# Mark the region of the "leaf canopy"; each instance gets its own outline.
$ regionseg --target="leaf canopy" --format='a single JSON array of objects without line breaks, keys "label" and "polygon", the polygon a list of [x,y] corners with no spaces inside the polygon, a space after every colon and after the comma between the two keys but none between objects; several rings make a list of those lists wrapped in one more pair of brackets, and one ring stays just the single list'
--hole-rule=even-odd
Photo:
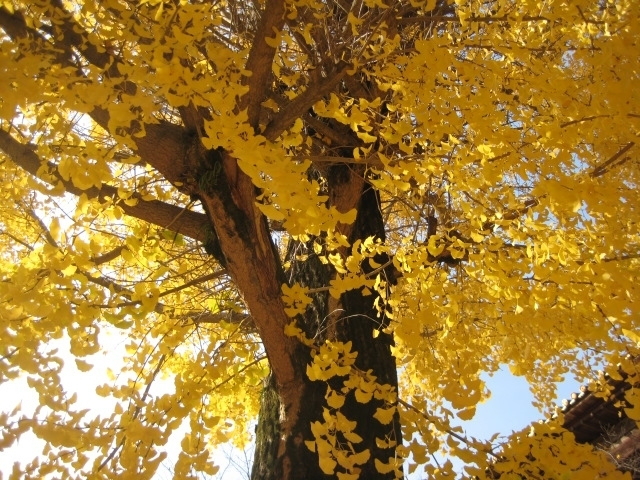
[{"label": "leaf canopy", "polygon": [[[529,381],[538,407],[549,413],[556,382],[568,374],[593,379],[592,368],[618,364],[637,380],[637,366],[627,358],[638,354],[640,234],[638,144],[639,124],[640,5],[634,0],[571,1],[379,0],[162,1],[2,0],[0,10],[0,247],[0,378],[3,383],[25,379],[40,397],[35,412],[2,413],[1,449],[8,449],[27,431],[47,442],[40,458],[14,469],[15,478],[151,477],[165,459],[169,437],[184,434],[174,478],[217,471],[210,459],[211,447],[230,441],[243,446],[258,409],[269,344],[256,313],[224,263],[202,251],[212,235],[208,217],[193,193],[219,190],[219,182],[247,176],[252,186],[250,206],[275,242],[286,275],[286,243],[292,239],[314,243],[314,253],[336,272],[326,289],[334,299],[355,288],[377,293],[389,317],[401,379],[398,392],[377,390],[365,371],[350,380],[359,400],[398,395],[406,444],[398,450],[432,478],[443,478],[453,465],[437,463],[433,455],[438,449],[467,461],[470,474],[484,475],[495,444],[460,438],[456,425],[473,417],[476,406],[490,395],[480,375],[506,366]],[[536,436],[539,457],[521,437],[508,444],[499,471],[561,479],[583,467],[562,460],[585,455],[564,435],[545,431]],[[343,164],[379,190],[387,237],[350,244],[346,233],[356,216],[349,199],[328,187],[330,170]],[[364,450],[345,457],[332,441],[339,430],[358,443],[348,419],[340,416],[340,391],[327,395],[330,410],[310,446],[326,453],[319,464],[326,474],[343,467],[346,476],[369,458]],[[350,345],[326,343],[306,369],[317,382],[353,371]],[[109,413],[86,410],[61,380],[65,371],[101,377],[95,393],[111,400]],[[296,283],[280,286],[283,319],[306,312],[314,292]],[[202,152],[227,152],[241,171],[202,169]],[[111,380],[91,368],[115,337],[120,339]],[[387,253],[399,278],[385,278],[381,264],[364,274],[362,264]],[[585,478],[614,473],[594,456]],[[280,323],[288,337],[311,341],[292,323]],[[538,470],[519,461],[528,455],[552,465]],[[395,411],[380,409],[375,419],[388,423]],[[380,472],[399,468],[376,460]],[[269,238],[254,237],[264,253]]]}]

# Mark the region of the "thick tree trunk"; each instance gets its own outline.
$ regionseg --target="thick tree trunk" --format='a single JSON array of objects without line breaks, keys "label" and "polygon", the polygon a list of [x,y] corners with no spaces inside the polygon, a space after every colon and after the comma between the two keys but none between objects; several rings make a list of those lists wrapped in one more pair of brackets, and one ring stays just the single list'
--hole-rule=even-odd
[{"label": "thick tree trunk", "polygon": [[[294,426],[286,432],[279,423],[281,417],[278,387],[271,376],[265,387],[257,432],[256,449],[251,480],[310,480],[335,478],[335,475],[325,475],[320,468],[318,455],[307,448],[305,441],[314,439],[311,430],[311,422],[321,421],[328,386],[340,392],[346,377],[332,378],[329,383],[309,380],[305,377],[299,384],[302,398],[302,406]],[[364,295],[358,289],[343,294],[339,302],[332,301],[326,292],[317,293],[302,322],[308,336],[325,339],[327,334],[324,328],[337,305],[341,311],[337,317],[332,318],[336,326],[329,335],[335,340],[353,343],[352,351],[358,351],[355,367],[364,372],[371,371],[379,384],[387,384],[397,388],[397,376],[395,360],[391,353],[392,337],[380,331],[374,339],[374,330],[382,328],[386,319],[380,316],[375,304],[376,295]],[[386,464],[395,455],[395,447],[380,448],[376,440],[401,442],[400,422],[397,413],[390,424],[383,425],[373,417],[377,408],[383,406],[383,402],[374,398],[368,403],[358,403],[352,391],[339,411],[349,420],[358,422],[355,431],[363,440],[355,446],[359,452],[367,448],[372,453],[366,464],[360,466],[360,479],[395,479],[394,472],[382,474],[375,469],[375,458]],[[293,263],[289,280],[311,288],[327,286],[332,274],[331,268],[319,261],[310,244],[295,243],[290,248],[290,259]],[[384,240],[384,226],[377,192],[368,184],[364,183],[361,188],[356,222],[350,229],[350,242],[372,236]],[[296,363],[302,367],[312,361],[309,351],[301,350]],[[295,262],[295,254],[309,254],[304,262]],[[386,264],[386,258],[375,258],[377,264]]]}]

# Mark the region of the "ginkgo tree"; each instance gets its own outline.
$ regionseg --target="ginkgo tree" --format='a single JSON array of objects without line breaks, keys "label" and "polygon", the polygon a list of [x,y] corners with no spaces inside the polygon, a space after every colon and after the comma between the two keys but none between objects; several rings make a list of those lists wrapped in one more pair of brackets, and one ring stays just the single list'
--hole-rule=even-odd
[{"label": "ginkgo tree", "polygon": [[[467,437],[460,426],[490,394],[480,375],[506,366],[529,381],[539,407],[549,412],[556,382],[568,373],[587,379],[592,366],[605,364],[637,381],[640,243],[638,140],[640,121],[640,4],[635,0],[145,0],[1,0],[0,5],[0,168],[3,181],[0,224],[0,381],[26,380],[40,400],[36,411],[3,412],[0,449],[8,449],[29,432],[44,441],[31,463],[15,464],[11,478],[151,478],[170,453],[175,459],[175,479],[217,472],[210,454],[218,444],[256,442],[253,479],[392,479],[410,473],[431,478],[452,478],[454,456],[464,461],[466,475],[482,478],[622,478],[601,453],[579,445],[556,422],[539,427],[535,433],[492,442]],[[114,404],[112,412],[89,410],[60,379],[64,369],[100,377],[93,360],[113,330],[124,338],[126,355],[95,389]],[[626,415],[640,421],[640,394],[633,388],[627,393]],[[168,452],[169,439],[182,434],[180,452]]]}]

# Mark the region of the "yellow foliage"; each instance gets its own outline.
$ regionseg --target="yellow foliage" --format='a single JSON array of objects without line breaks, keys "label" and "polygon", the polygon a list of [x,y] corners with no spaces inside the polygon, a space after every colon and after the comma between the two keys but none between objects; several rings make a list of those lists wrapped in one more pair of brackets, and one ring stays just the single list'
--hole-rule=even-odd
[{"label": "yellow foliage", "polygon": [[[549,411],[554,399],[553,383],[567,374],[587,378],[592,364],[625,363],[624,374],[637,378],[625,355],[639,353],[640,175],[637,163],[640,129],[640,3],[635,0],[600,1],[418,0],[343,2],[320,0],[225,2],[167,1],[51,1],[3,0],[0,6],[0,383],[26,382],[38,399],[38,408],[1,412],[0,450],[7,450],[29,432],[43,441],[31,465],[16,465],[14,478],[152,477],[165,460],[175,463],[175,479],[215,474],[211,451],[222,443],[248,444],[269,365],[294,351],[306,355],[290,369],[326,386],[324,414],[316,413],[306,445],[317,453],[320,470],[343,480],[359,478],[360,466],[373,463],[378,472],[400,476],[405,455],[432,478],[446,478],[453,466],[433,460],[438,448],[461,459],[482,478],[496,443],[464,439],[451,423],[471,420],[478,404],[491,395],[480,376],[506,365],[530,383],[538,408]],[[505,458],[491,467],[508,478],[617,478],[611,465],[561,431],[543,425],[532,438],[517,433],[501,446]],[[349,405],[376,406],[371,421],[390,426],[400,414],[407,446],[392,438],[376,438],[378,448],[395,449],[399,456],[383,461],[364,445],[355,420],[341,411]],[[399,385],[385,385],[357,362],[367,360],[353,346],[382,341],[386,334],[398,368]],[[370,188],[383,217],[385,235],[370,236],[366,219],[356,217]],[[349,299],[361,294],[375,302],[377,315],[349,314]],[[352,342],[340,337],[345,321],[367,324],[367,338]],[[640,396],[636,388],[626,392],[626,415],[640,422]],[[313,281],[296,282],[301,270],[314,262],[327,269]],[[88,384],[78,398],[68,380],[70,374]],[[180,452],[167,460],[170,444],[181,434]],[[104,411],[86,411],[85,406],[104,401]],[[294,248],[312,241],[304,259]],[[317,313],[313,327],[301,320]]]}]

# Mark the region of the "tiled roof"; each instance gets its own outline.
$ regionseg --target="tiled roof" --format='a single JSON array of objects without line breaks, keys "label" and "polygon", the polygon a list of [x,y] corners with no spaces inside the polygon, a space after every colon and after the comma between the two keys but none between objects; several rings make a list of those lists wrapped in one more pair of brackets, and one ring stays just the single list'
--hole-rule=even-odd
[{"label": "tiled roof", "polygon": [[[606,384],[601,393],[592,392],[585,386],[581,387],[580,392],[574,393],[570,399],[564,400],[561,409],[564,415],[564,421],[563,426],[574,434],[577,442],[582,443],[588,443],[607,451],[616,462],[622,467],[637,463],[640,468],[640,431],[636,423],[625,415],[624,408],[628,406],[624,399],[625,392],[632,387],[625,375],[620,380],[615,380],[609,377],[605,377]],[[633,468],[633,479],[640,479],[640,469]]]},{"label": "tiled roof", "polygon": [[625,379],[615,380],[608,378],[607,382],[608,394],[604,397],[588,390],[586,386],[582,387],[580,392],[573,394],[571,399],[563,402],[562,410],[564,414],[564,427],[573,432],[578,443],[593,443],[608,429],[619,423],[625,415],[623,410],[624,394],[631,386]]}]

